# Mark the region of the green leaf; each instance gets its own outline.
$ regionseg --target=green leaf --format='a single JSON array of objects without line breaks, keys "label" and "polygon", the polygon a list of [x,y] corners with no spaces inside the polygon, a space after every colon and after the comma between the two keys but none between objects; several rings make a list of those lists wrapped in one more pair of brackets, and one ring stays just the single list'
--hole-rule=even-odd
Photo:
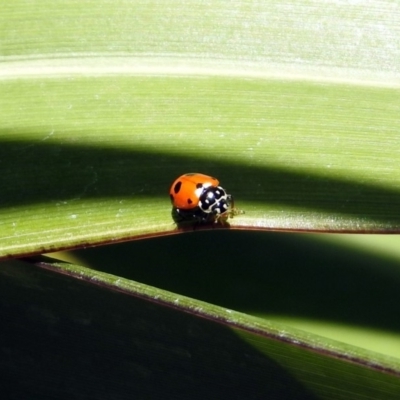
[{"label": "green leaf", "polygon": [[[135,397],[158,398],[169,396],[184,398],[205,398],[209,392],[215,397],[244,398],[261,398],[332,399],[338,398],[367,399],[396,399],[400,391],[400,364],[398,360],[312,335],[274,322],[270,322],[105,273],[69,264],[43,261],[36,265],[46,270],[33,268],[24,262],[5,262],[0,272],[3,297],[8,302],[3,314],[8,323],[3,329],[6,357],[1,357],[1,370],[12,368],[35,382],[35,387],[46,393],[55,391],[65,398],[84,393],[90,388],[92,398],[110,398],[104,392],[104,386],[113,392],[113,397]],[[13,391],[22,398],[27,389],[26,385],[21,385]],[[61,375],[66,389],[61,393],[57,387]],[[36,357],[40,357],[39,368],[33,364]],[[25,323],[21,326],[20,315],[25,316]],[[42,373],[40,365],[46,365],[46,373]],[[29,298],[29,307],[25,304],[24,298]],[[76,371],[79,371],[79,379],[75,381]],[[46,269],[62,273],[51,274]]]},{"label": "green leaf", "polygon": [[232,220],[232,226],[262,229],[399,232],[399,149],[397,145],[400,119],[398,55],[400,39],[396,33],[397,20],[389,5],[378,13],[373,2],[366,6],[333,4],[321,9],[303,1],[293,4],[279,2],[230,4],[222,2],[186,4],[168,1],[162,8],[158,3],[104,2],[49,2],[38,7],[34,1],[4,2],[0,23],[2,41],[0,128],[2,246],[0,256],[34,253],[89,244],[95,244],[174,231],[167,192],[172,181],[183,172],[198,171],[217,176],[246,214]]},{"label": "green leaf", "polygon": [[[101,1],[1,1],[0,31],[0,259],[179,232],[171,221],[168,188],[181,173],[196,171],[216,176],[245,213],[232,219],[230,229],[399,233],[399,214],[400,42],[397,4],[374,1],[363,3],[263,2]],[[5,340],[1,360],[3,380],[18,399],[31,396],[102,397],[180,398],[235,397],[391,399],[399,397],[399,360],[334,342],[234,311],[235,320],[228,322],[221,297],[204,299],[203,284],[186,299],[184,285],[169,293],[155,289],[178,277],[171,272],[176,264],[200,280],[206,268],[240,266],[242,287],[233,286],[230,273],[222,270],[224,280],[207,277],[221,296],[230,284],[239,302],[230,308],[264,316],[275,313],[260,303],[258,309],[246,310],[242,300],[268,291],[270,308],[292,305],[275,320],[293,318],[293,306],[310,287],[299,276],[315,281],[320,290],[309,290],[309,309],[333,325],[353,320],[360,330],[369,324],[396,335],[398,325],[392,311],[398,300],[397,268],[379,269],[385,263],[380,259],[371,264],[353,263],[352,254],[338,261],[342,248],[327,252],[317,268],[308,258],[290,259],[291,272],[276,284],[276,271],[288,271],[284,268],[270,269],[272,249],[263,243],[249,251],[254,236],[248,231],[235,247],[222,232],[207,232],[214,241],[208,245],[195,232],[162,252],[156,272],[145,258],[161,251],[154,237],[148,249],[143,241],[130,259],[130,273],[114,277],[82,268],[60,265],[59,272],[110,284],[109,289],[119,289],[118,281],[143,298],[144,292],[160,295],[162,307],[13,261],[1,264]],[[247,332],[239,334],[193,315],[185,315],[184,310],[220,320]],[[161,284],[135,284],[140,267],[152,271]],[[184,306],[172,311],[165,308],[171,298],[182,300]],[[225,258],[200,261],[199,253],[213,255],[218,251]],[[310,248],[301,239],[298,245],[320,255],[318,246]],[[119,266],[116,255],[105,271],[109,272]],[[257,277],[242,295],[246,277]],[[233,250],[240,250],[250,260],[241,262]],[[16,389],[8,378],[17,376],[22,383]],[[289,252],[286,248],[277,255],[281,262]],[[266,269],[260,277],[251,265]],[[334,300],[329,305],[320,300],[328,295]],[[300,315],[300,324],[314,315]],[[102,269],[102,261],[92,267]]]}]

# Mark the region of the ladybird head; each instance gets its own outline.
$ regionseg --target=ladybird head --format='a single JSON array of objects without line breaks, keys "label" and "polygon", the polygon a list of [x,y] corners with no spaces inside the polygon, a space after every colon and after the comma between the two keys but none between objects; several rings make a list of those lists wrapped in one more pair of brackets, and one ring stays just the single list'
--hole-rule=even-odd
[{"label": "ladybird head", "polygon": [[205,189],[200,196],[199,201],[199,206],[202,211],[207,214],[211,213],[218,216],[227,212],[231,208],[232,197],[226,193],[225,189],[220,186],[214,187],[212,186]]}]

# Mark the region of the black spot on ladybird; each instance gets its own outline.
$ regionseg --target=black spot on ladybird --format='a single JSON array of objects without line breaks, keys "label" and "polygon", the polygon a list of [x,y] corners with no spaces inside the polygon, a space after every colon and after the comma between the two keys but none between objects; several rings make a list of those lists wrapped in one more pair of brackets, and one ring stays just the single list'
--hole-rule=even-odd
[{"label": "black spot on ladybird", "polygon": [[179,183],[178,181],[174,187],[174,191],[176,195],[180,190],[182,185],[182,183],[180,180]]}]

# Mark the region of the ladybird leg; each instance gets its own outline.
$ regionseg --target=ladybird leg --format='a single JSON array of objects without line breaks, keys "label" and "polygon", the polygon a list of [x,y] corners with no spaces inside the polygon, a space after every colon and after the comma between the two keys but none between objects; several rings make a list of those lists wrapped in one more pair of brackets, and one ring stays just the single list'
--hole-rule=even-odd
[{"label": "ladybird leg", "polygon": [[234,199],[232,195],[228,194],[227,197],[228,202],[231,207],[234,208]]},{"label": "ladybird leg", "polygon": [[232,195],[227,195],[227,201],[229,208],[230,209],[223,213],[228,215],[228,217],[232,218],[237,215],[244,214],[245,212],[234,207],[234,199]]}]

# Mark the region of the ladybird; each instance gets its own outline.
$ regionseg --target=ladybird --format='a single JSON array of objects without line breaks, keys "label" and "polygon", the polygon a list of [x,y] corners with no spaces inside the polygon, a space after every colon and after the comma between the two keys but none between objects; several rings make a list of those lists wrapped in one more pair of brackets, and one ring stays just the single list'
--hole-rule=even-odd
[{"label": "ladybird", "polygon": [[175,180],[170,189],[170,197],[172,205],[172,217],[176,223],[188,222],[197,223],[211,223],[220,222],[224,223],[230,217],[239,213],[233,206],[234,202],[232,196],[226,192],[226,190],[220,186],[218,179],[210,176],[199,173],[186,173]]}]

